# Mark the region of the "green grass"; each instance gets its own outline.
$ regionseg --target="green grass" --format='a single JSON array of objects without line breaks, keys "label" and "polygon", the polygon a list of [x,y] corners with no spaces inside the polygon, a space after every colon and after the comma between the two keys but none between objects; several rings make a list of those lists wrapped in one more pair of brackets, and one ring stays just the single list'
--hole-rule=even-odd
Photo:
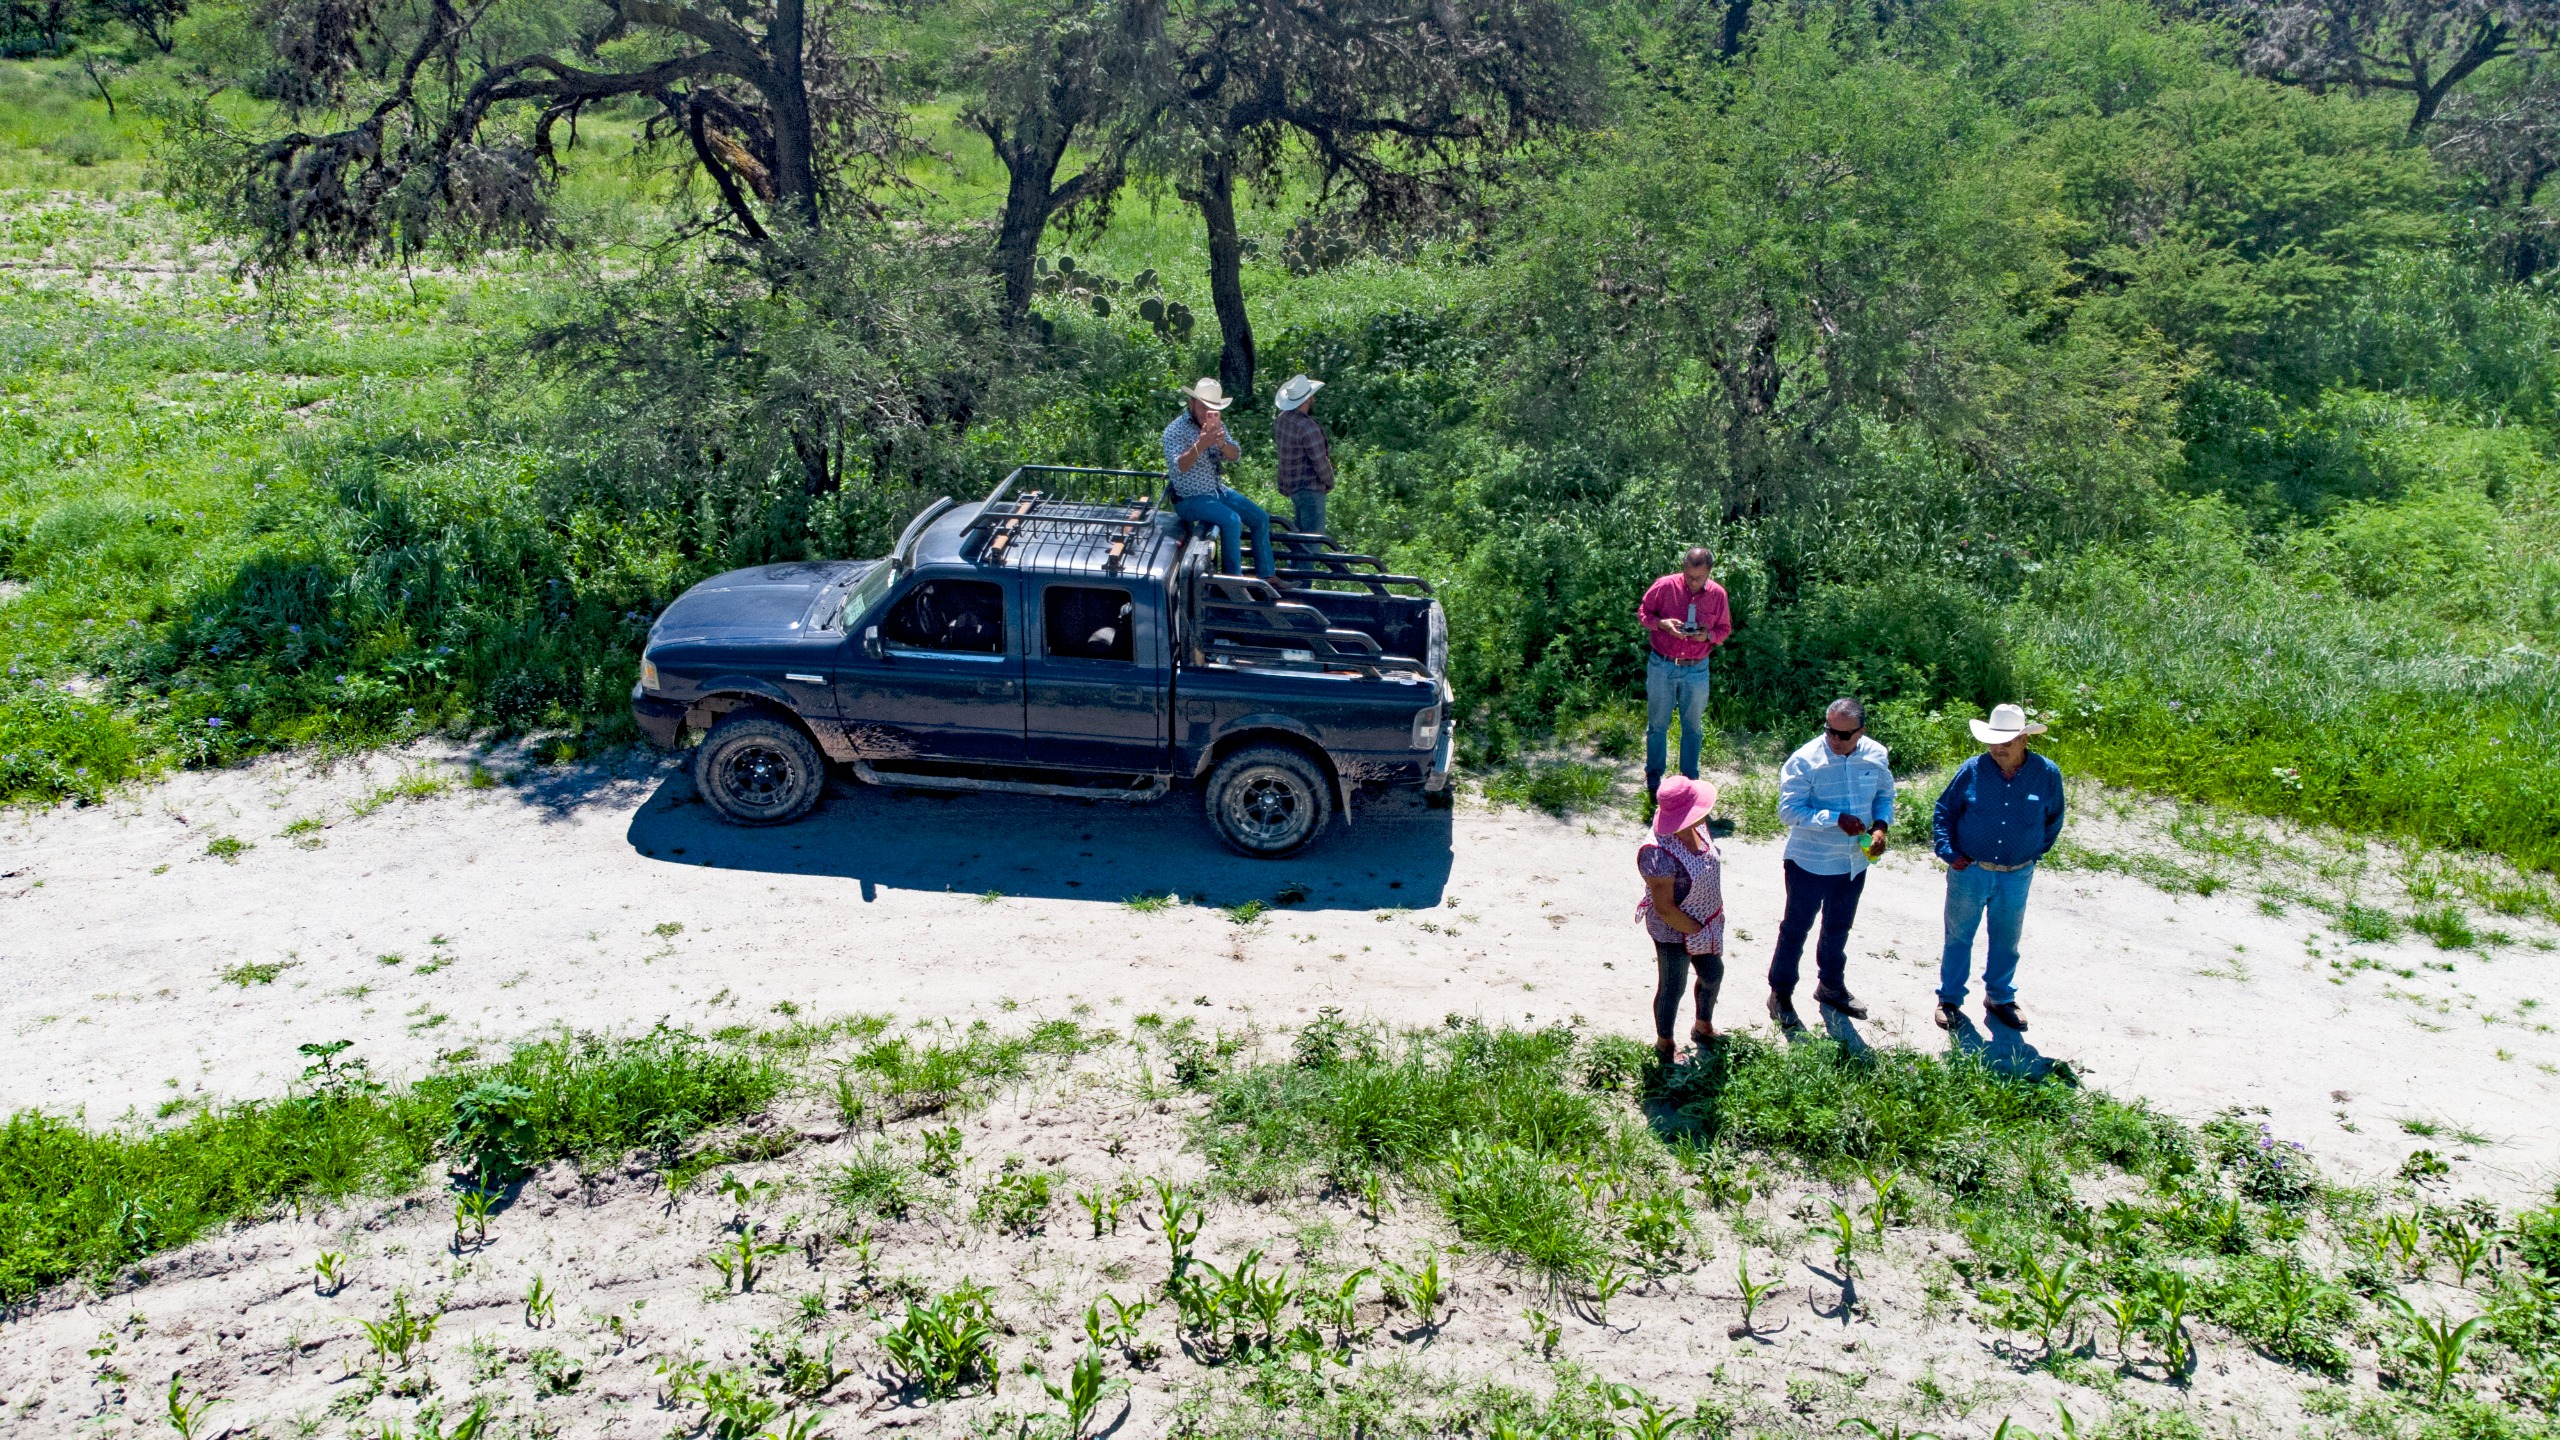
[{"label": "green grass", "polygon": [[1615,791],[1615,772],[1611,767],[1572,760],[1541,760],[1512,764],[1484,780],[1484,797],[1495,803],[1538,809],[1560,817],[1579,811],[1603,808]]},{"label": "green grass", "polygon": [[186,1243],[220,1224],[267,1215],[285,1206],[404,1191],[427,1183],[429,1163],[442,1156],[457,1097],[486,1084],[515,1086],[529,1163],[563,1156],[598,1162],[640,1146],[677,1146],[705,1128],[756,1112],[780,1093],[784,1072],[761,1056],[663,1028],[633,1039],[566,1037],[521,1044],[501,1063],[441,1071],[408,1086],[380,1087],[363,1080],[361,1066],[341,1061],[291,1097],[206,1107],[175,1128],[86,1131],[72,1120],[21,1110],[0,1127],[0,1299],[19,1300],[54,1282],[82,1274],[100,1280],[156,1252]]}]

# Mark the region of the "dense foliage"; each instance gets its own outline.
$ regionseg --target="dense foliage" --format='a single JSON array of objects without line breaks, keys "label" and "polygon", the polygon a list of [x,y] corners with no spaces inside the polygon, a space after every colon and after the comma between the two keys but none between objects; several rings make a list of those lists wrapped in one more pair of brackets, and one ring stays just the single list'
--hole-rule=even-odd
[{"label": "dense foliage", "polygon": [[[1792,731],[1830,694],[1860,693],[1907,764],[1955,754],[1964,714],[2020,696],[2060,720],[2052,742],[2077,768],[2147,787],[2472,846],[2547,866],[2549,634],[2560,621],[2560,560],[2547,542],[2556,312],[2541,280],[2535,7],[2474,7],[2508,30],[2422,114],[2388,75],[2316,83],[2277,6],[2156,6],[2129,0],[1970,0],[1886,9],[1591,2],[1535,42],[1538,123],[1496,130],[1452,98],[1453,148],[1325,147],[1303,105],[1256,131],[1237,206],[1242,294],[1210,294],[1226,261],[1180,149],[1209,102],[1133,78],[1202,39],[1183,20],[1100,7],[1032,46],[1011,11],[929,6],[826,22],[917,147],[809,229],[694,226],[738,197],[649,101],[581,104],[589,138],[531,177],[559,252],[485,253],[468,227],[420,232],[434,271],[271,273],[264,292],[200,283],[103,302],[47,279],[12,280],[0,321],[11,376],[0,434],[0,567],[13,585],[0,787],[19,797],[88,794],[151,765],[456,727],[552,728],[614,741],[640,628],[683,584],[734,563],[879,548],[921,498],[980,487],[1016,458],[1147,464],[1174,385],[1236,346],[1190,316],[1244,304],[1260,375],[1319,374],[1346,481],[1332,512],[1345,537],[1443,583],[1473,756],[1496,759],[1573,718],[1633,704],[1642,654],[1631,599],[1683,543],[1713,543],[1742,628],[1718,663],[1715,718],[1730,729]],[[160,174],[271,264],[263,222],[226,201],[213,125],[242,145],[290,130],[270,14],[198,7],[173,30],[173,54],[104,81],[174,123]],[[111,170],[141,133],[100,124],[97,74],[60,63],[11,71],[21,183]],[[30,258],[196,244],[166,212],[124,201],[111,226],[76,205],[25,205],[9,241]],[[1476,6],[1456,18],[1493,66],[1553,15]],[[1271,85],[1322,83],[1336,119],[1370,102],[1276,48],[1257,54]],[[208,112],[167,99],[179,66],[243,81]],[[340,73],[331,125],[384,98],[360,67]],[[524,99],[474,113],[484,139],[540,118]],[[1268,480],[1250,422],[1242,484]]]}]

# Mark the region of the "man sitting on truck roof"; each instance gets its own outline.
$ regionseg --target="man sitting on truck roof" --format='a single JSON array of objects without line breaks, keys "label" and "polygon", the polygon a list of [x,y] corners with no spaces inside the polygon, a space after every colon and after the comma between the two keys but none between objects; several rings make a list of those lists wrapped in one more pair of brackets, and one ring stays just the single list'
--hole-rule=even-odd
[{"label": "man sitting on truck roof", "polygon": [[1240,575],[1241,532],[1252,531],[1259,575],[1268,581],[1275,575],[1269,516],[1257,503],[1222,483],[1221,466],[1241,453],[1225,430],[1221,413],[1232,403],[1216,378],[1202,378],[1181,392],[1186,400],[1185,411],[1166,427],[1162,439],[1176,515],[1185,520],[1216,526],[1221,540],[1221,573]]}]

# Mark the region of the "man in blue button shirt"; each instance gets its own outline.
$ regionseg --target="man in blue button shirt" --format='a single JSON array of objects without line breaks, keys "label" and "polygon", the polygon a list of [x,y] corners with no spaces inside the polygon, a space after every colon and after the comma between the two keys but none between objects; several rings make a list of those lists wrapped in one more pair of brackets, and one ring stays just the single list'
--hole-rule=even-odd
[{"label": "man in blue button shirt", "polygon": [[1959,766],[1935,804],[1934,851],[1949,867],[1936,1024],[1950,1031],[1957,1025],[1970,976],[1974,938],[1987,912],[1989,919],[1988,954],[1983,974],[1988,1019],[2020,1033],[2028,1028],[2013,992],[2024,910],[2035,865],[2059,838],[2065,814],[2062,774],[2052,760],[2029,751],[2026,737],[2046,731],[2014,703],[1995,706],[1988,721],[1971,720],[1970,729],[1987,750]]},{"label": "man in blue button shirt", "polygon": [[1819,916],[1815,1001],[1851,1018],[1866,1018],[1868,1011],[1848,993],[1845,983],[1846,941],[1858,909],[1870,860],[1882,856],[1894,814],[1894,785],[1887,748],[1867,734],[1861,702],[1843,697],[1827,707],[1823,734],[1793,752],[1781,768],[1778,815],[1790,828],[1783,861],[1786,901],[1771,961],[1769,1014],[1784,1032],[1803,1028],[1792,1003],[1805,942]]}]

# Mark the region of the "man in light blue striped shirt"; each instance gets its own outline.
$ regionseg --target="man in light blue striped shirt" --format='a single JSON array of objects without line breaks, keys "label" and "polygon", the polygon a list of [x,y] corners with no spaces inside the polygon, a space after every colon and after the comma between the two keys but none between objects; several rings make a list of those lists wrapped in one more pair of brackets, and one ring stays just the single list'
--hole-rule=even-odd
[{"label": "man in light blue striped shirt", "polygon": [[1845,988],[1846,940],[1858,909],[1869,861],[1884,854],[1887,832],[1893,820],[1894,788],[1887,748],[1866,734],[1862,703],[1845,697],[1827,707],[1823,734],[1792,753],[1781,769],[1778,810],[1790,831],[1784,854],[1786,904],[1771,963],[1769,1013],[1783,1031],[1803,1028],[1792,1004],[1806,938],[1818,916],[1816,1001],[1854,1019],[1869,1013]]}]

